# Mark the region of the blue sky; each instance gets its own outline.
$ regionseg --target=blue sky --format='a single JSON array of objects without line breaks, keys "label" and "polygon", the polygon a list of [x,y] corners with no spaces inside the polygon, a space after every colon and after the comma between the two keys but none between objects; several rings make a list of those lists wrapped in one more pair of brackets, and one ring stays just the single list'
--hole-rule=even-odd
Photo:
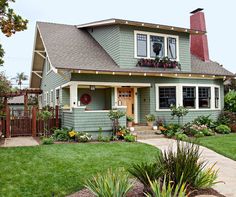
[{"label": "blue sky", "polygon": [[[211,59],[225,65],[223,66],[236,74],[236,66],[234,61],[236,41],[235,37],[236,28],[235,24],[236,14],[235,9],[236,3],[232,0],[225,1],[201,0],[182,0],[178,1],[170,0],[147,0],[143,1],[131,0],[101,0],[97,1],[87,0],[88,1],[70,0],[65,1],[59,0],[16,0],[16,3],[11,4],[15,11],[29,20],[28,30],[18,33],[9,39],[0,34],[0,40],[5,50],[5,66],[0,68],[0,71],[6,71],[6,74],[11,78],[15,76],[17,72],[24,72],[30,76],[32,53],[36,21],[43,21],[76,25],[88,22],[110,18],[117,18],[147,22],[163,24],[184,27],[189,27],[189,12],[196,8],[200,7],[205,9],[205,13],[208,35],[209,51]],[[29,83],[25,81],[25,86]]]}]

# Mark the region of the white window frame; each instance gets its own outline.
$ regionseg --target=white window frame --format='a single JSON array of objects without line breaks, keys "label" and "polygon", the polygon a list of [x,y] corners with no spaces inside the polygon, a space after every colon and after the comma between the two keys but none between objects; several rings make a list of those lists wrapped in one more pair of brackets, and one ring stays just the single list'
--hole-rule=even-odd
[{"label": "white window frame", "polygon": [[53,104],[53,96],[54,98],[53,92],[53,88],[52,90],[50,90],[49,100],[49,104],[52,108]]},{"label": "white window frame", "polygon": [[[171,87],[175,86],[176,88],[176,106],[183,106],[183,87],[195,87],[196,89],[196,107],[191,109],[187,109],[190,111],[202,111],[217,110],[221,110],[221,88],[219,85],[209,84],[195,84],[187,83],[189,84],[171,83],[166,83],[164,84],[155,84],[156,105],[156,111],[170,111],[170,109],[160,109],[159,106],[159,87]],[[211,89],[211,95],[210,108],[199,108],[199,93],[198,88],[200,87],[210,87]],[[219,107],[217,108],[215,108],[215,88],[219,88]]]},{"label": "white window frame", "polygon": [[[142,58],[147,59],[156,59],[150,56],[150,36],[157,36],[164,37],[164,57],[168,56],[167,39],[169,37],[175,38],[176,40],[176,59],[174,59],[172,60],[179,61],[179,36],[175,35],[168,34],[164,34],[152,32],[140,31],[134,30],[134,58],[138,59]],[[137,56],[137,34],[142,34],[147,35],[147,57],[141,57]]]},{"label": "white window frame", "polygon": [[46,93],[46,100],[45,105],[48,105],[49,104],[49,100],[48,102],[49,98],[48,100],[49,94],[48,90]]},{"label": "white window frame", "polygon": [[57,105],[58,104],[57,93],[56,95],[57,91],[58,90],[59,90],[59,106],[61,102],[60,99],[60,95],[61,87],[60,86],[56,88],[55,89],[55,105]]}]

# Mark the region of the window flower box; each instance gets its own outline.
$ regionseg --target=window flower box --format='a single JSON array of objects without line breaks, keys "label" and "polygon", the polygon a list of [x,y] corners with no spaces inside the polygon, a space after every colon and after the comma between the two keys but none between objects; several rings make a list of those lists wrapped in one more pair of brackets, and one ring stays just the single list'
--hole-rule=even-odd
[{"label": "window flower box", "polygon": [[154,59],[139,59],[137,65],[139,67],[143,67],[158,68],[162,68],[164,69],[168,68],[181,70],[181,66],[179,62],[175,61],[172,60],[167,57],[165,57],[161,59],[158,58]]}]

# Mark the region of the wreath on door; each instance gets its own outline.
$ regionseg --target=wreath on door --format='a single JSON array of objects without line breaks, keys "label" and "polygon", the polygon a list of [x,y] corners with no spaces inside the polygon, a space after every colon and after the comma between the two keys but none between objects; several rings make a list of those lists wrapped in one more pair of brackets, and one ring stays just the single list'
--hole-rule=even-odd
[{"label": "wreath on door", "polygon": [[88,94],[83,94],[80,98],[80,102],[84,105],[88,105],[91,101],[91,96]]}]

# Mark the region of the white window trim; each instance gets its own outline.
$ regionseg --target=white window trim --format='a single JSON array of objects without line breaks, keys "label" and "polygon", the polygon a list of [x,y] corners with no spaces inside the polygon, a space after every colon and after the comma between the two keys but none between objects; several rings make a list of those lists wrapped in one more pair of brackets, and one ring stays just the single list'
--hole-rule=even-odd
[{"label": "white window trim", "polygon": [[[204,111],[217,110],[221,110],[221,88],[219,85],[209,84],[195,84],[187,83],[189,84],[170,83],[166,83],[164,84],[155,84],[156,105],[156,111],[170,111],[170,109],[160,109],[159,106],[159,87],[176,87],[176,106],[183,106],[183,87],[195,87],[196,89],[196,108],[190,109],[187,110],[192,111]],[[199,108],[199,107],[198,88],[200,87],[210,87],[211,89],[211,104],[210,108]],[[215,88],[219,88],[219,107],[217,108],[215,108]]]},{"label": "white window trim", "polygon": [[58,89],[59,91],[59,106],[61,102],[60,99],[60,95],[61,87],[59,86],[60,87],[56,87],[55,90],[55,95],[54,93],[55,99],[55,105],[57,105],[57,93],[56,95]]},{"label": "white window trim", "polygon": [[53,94],[53,90],[54,89],[50,90],[50,99],[49,97],[50,106],[53,106],[53,96],[54,98]]},{"label": "white window trim", "polygon": [[[164,57],[168,56],[167,42],[167,38],[170,37],[175,38],[176,40],[176,56],[177,58],[173,60],[179,61],[179,36],[175,35],[168,34],[164,34],[152,32],[140,31],[135,30],[134,33],[134,58],[138,59],[142,58],[147,59],[156,59],[151,57],[150,56],[150,37],[151,35],[155,36],[159,36],[164,37],[165,48],[164,51]],[[147,57],[141,57],[137,56],[137,34],[142,34],[147,35]]]}]

